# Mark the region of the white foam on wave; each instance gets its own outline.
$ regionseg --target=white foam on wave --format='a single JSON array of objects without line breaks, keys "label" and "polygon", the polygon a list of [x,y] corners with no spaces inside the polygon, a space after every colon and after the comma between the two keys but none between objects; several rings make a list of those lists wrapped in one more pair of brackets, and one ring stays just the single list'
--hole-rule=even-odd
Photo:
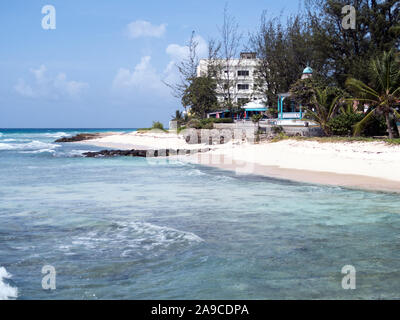
[{"label": "white foam on wave", "polygon": [[54,156],[57,157],[83,157],[83,153],[89,152],[93,150],[74,150],[76,149],[66,152],[60,152],[54,153]]},{"label": "white foam on wave", "polygon": [[0,267],[0,300],[3,300],[16,299],[18,295],[18,289],[10,286],[10,285],[4,282],[5,279],[10,279],[12,276],[7,271],[4,267]]},{"label": "white foam on wave", "polygon": [[31,141],[33,140],[27,139],[22,139],[6,138],[8,139],[3,139],[0,141],[5,142],[24,142]]},{"label": "white foam on wave", "polygon": [[70,136],[70,134],[63,132],[57,132],[55,133],[46,133],[42,135],[45,137],[54,138],[58,138]]},{"label": "white foam on wave", "polygon": [[30,151],[21,151],[18,153],[31,154],[38,154],[47,152],[48,153],[55,153],[55,150],[51,149],[38,149],[40,150]]},{"label": "white foam on wave", "polygon": [[190,176],[203,176],[207,174],[198,169],[193,169],[189,171],[188,171],[187,175]]},{"label": "white foam on wave", "polygon": [[93,252],[107,252],[124,257],[135,255],[140,255],[157,254],[170,250],[180,250],[204,241],[202,238],[193,233],[162,226],[158,226],[150,223],[142,222],[133,222],[125,224],[113,224],[109,226],[86,232],[85,234],[72,237],[71,243],[64,243],[60,244],[59,249],[68,255],[73,254],[77,248],[82,247]]},{"label": "white foam on wave", "polygon": [[62,146],[55,144],[42,142],[40,141],[34,140],[28,143],[0,143],[0,150],[28,150],[32,151],[39,150],[48,149],[52,150]]}]

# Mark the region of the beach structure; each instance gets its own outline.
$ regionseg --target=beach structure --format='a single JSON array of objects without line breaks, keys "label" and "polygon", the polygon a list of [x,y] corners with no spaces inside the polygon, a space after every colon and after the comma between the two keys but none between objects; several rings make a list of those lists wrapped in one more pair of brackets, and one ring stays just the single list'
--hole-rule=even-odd
[{"label": "beach structure", "polygon": [[302,78],[301,76],[302,81],[304,79],[312,78],[313,74],[313,70],[312,68],[307,66],[303,71]]},{"label": "beach structure", "polygon": [[[292,120],[302,120],[304,115],[304,111],[302,105],[297,103],[291,98],[291,94],[288,92],[278,94],[278,101],[277,105],[278,113],[278,119],[283,126],[286,123],[296,123],[297,121]],[[303,71],[301,78],[303,80],[312,78],[313,74],[312,68],[307,66]],[[285,121],[290,120],[292,121]]]},{"label": "beach structure", "polygon": [[231,112],[229,109],[208,113],[207,116],[209,118],[218,118],[216,119],[225,118],[233,118],[234,120],[238,120],[242,119],[246,120],[250,120],[252,115],[262,114],[266,112],[267,111],[267,107],[265,105],[263,101],[259,100],[255,101],[251,101],[247,103],[240,108],[235,111]]}]

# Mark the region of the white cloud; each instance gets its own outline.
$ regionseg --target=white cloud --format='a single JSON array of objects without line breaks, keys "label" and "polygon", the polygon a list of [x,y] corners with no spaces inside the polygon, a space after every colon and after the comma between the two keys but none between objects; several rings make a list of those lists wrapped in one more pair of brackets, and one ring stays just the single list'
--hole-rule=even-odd
[{"label": "white cloud", "polygon": [[[189,48],[187,45],[171,44],[167,46],[166,51],[170,58],[170,61],[166,67],[164,71],[164,78],[166,82],[171,84],[180,82],[180,76],[178,70],[176,66],[178,64],[185,59],[187,59],[189,55]],[[197,43],[196,52],[199,58],[206,58],[208,54],[208,45],[205,39],[199,35],[198,35],[193,38]]]},{"label": "white cloud", "polygon": [[[187,45],[182,46],[177,44],[170,44],[166,49],[166,53],[170,56],[173,61],[178,62],[188,57],[189,53],[189,49]],[[196,47],[197,54],[200,58],[204,58],[207,57],[208,51],[208,45],[204,38],[198,35],[193,38],[195,39],[193,40],[197,42],[197,49]]]},{"label": "white cloud", "polygon": [[137,20],[127,25],[128,36],[131,38],[148,37],[154,37],[159,38],[163,36],[165,34],[166,30],[166,24],[156,25],[152,25],[150,22],[142,20]]},{"label": "white cloud", "polygon": [[143,56],[140,61],[131,72],[129,69],[124,68],[120,68],[117,73],[114,79],[113,84],[113,89],[120,91],[135,92],[139,91],[144,92],[149,92],[153,94],[164,94],[167,90],[166,86],[162,81],[163,75],[157,72],[157,70],[151,65],[151,56]]},{"label": "white cloud", "polygon": [[41,65],[38,69],[30,69],[30,71],[33,75],[33,80],[30,84],[24,79],[19,79],[14,88],[16,92],[23,96],[34,98],[48,98],[57,99],[61,97],[66,97],[75,98],[79,97],[84,90],[88,87],[88,84],[84,82],[72,81],[67,80],[67,77],[65,73],[60,73],[55,76],[51,76],[47,75],[47,69],[45,65]]},{"label": "white cloud", "polygon": [[[120,68],[117,72],[114,78],[112,87],[114,92],[123,93],[127,96],[132,97],[136,97],[140,94],[144,93],[149,97],[154,97],[152,96],[171,98],[171,90],[165,83],[173,84],[180,82],[180,76],[175,64],[177,64],[188,56],[189,50],[187,46],[183,46],[176,44],[171,44],[166,48],[166,52],[170,58],[168,63],[162,71],[158,71],[151,63],[151,56],[143,56],[138,64],[132,70],[125,68]],[[206,57],[208,52],[207,43],[201,36],[196,36],[195,39],[198,43],[197,50],[199,57]]]}]

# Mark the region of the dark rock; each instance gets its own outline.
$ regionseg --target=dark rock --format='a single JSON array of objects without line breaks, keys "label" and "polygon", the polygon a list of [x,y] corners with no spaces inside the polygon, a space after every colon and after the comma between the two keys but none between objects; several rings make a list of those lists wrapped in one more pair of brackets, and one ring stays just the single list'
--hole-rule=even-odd
[{"label": "dark rock", "polygon": [[84,156],[89,158],[104,157],[128,156],[135,157],[161,157],[166,156],[166,157],[174,155],[187,155],[196,153],[207,152],[211,150],[210,148],[206,148],[202,149],[179,149],[175,150],[175,149],[151,150],[134,150],[136,149],[128,150],[103,150],[95,152],[89,152],[83,153]]},{"label": "dark rock", "polygon": [[82,133],[71,137],[65,137],[55,140],[56,143],[65,142],[74,142],[88,140],[95,139],[101,137],[101,134],[99,133]]}]

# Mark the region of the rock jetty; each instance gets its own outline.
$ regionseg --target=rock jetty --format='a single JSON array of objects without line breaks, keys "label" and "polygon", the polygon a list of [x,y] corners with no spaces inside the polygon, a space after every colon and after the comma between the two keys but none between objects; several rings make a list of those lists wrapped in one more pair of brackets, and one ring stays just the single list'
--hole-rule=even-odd
[{"label": "rock jetty", "polygon": [[56,143],[65,142],[75,142],[87,140],[90,140],[102,137],[104,135],[100,133],[82,133],[71,137],[65,137],[55,140]]},{"label": "rock jetty", "polygon": [[177,155],[186,155],[207,152],[211,150],[211,148],[206,148],[202,149],[173,149],[151,150],[138,150],[134,149],[130,150],[105,150],[94,152],[87,152],[82,154],[86,157],[94,158],[99,157],[115,157],[119,156],[140,157],[165,157]]}]

